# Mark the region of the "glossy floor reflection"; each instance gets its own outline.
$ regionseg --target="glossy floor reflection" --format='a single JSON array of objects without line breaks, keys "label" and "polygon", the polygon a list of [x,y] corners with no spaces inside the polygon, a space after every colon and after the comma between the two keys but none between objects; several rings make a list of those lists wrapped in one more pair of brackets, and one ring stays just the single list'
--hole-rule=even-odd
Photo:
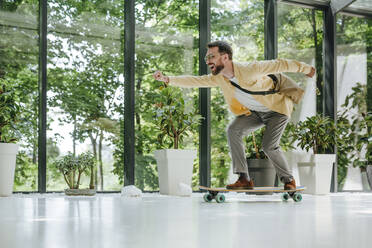
[{"label": "glossy floor reflection", "polygon": [[192,197],[169,197],[156,194],[146,194],[141,198],[123,198],[118,194],[101,194],[94,197],[68,197],[57,194],[16,195],[6,198],[0,198],[0,248],[36,247],[40,248],[79,247],[137,248],[154,247],[164,248],[219,247],[332,247],[372,247],[372,193],[339,193],[326,196],[318,196],[304,195],[302,202],[282,202],[279,194],[267,196],[254,196],[232,193],[226,194],[226,203],[220,204],[215,202],[205,203],[202,198],[202,194],[195,193]]}]

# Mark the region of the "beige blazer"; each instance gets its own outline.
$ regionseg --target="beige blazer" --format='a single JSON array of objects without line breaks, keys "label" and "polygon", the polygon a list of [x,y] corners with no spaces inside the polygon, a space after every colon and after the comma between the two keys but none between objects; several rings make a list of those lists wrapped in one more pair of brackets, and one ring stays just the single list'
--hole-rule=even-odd
[{"label": "beige blazer", "polygon": [[[298,72],[306,74],[310,73],[312,66],[299,61],[284,59],[275,59],[277,60],[257,61],[250,63],[241,63],[233,62],[234,74],[241,87],[251,91],[266,91],[273,88],[273,83],[271,78],[266,75],[284,72]],[[169,76],[169,85],[188,88],[199,87],[220,87],[227,103],[231,111],[238,116],[243,114],[247,115],[251,114],[250,110],[239,102],[235,97],[236,88],[221,74],[217,75],[208,74],[210,75],[198,76]],[[302,89],[294,86],[290,80],[283,80],[281,87],[280,85],[281,92],[276,94],[266,95],[252,95],[256,100],[271,110],[290,116],[293,110],[293,102],[298,103],[304,93]]]}]

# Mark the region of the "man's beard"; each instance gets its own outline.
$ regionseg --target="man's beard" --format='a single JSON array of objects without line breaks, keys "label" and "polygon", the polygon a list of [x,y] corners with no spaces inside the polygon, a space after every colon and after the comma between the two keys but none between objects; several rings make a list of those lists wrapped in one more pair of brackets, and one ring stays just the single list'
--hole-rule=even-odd
[{"label": "man's beard", "polygon": [[219,66],[215,66],[215,71],[212,71],[213,76],[214,75],[218,75],[224,68],[224,65],[217,65]]}]

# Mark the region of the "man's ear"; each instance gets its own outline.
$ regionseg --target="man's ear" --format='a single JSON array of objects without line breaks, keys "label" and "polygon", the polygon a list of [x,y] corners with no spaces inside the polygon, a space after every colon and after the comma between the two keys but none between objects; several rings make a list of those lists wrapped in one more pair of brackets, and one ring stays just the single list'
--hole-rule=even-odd
[{"label": "man's ear", "polygon": [[226,53],[222,55],[223,61],[225,63],[229,60],[228,53],[227,55]]}]

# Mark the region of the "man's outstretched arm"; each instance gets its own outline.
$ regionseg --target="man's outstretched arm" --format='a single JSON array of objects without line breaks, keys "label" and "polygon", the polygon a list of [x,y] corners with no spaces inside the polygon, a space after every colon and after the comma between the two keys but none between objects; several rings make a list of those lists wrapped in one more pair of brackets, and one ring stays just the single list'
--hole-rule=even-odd
[{"label": "man's outstretched arm", "polygon": [[217,83],[216,77],[210,76],[212,75],[196,76],[167,76],[163,75],[163,73],[159,71],[156,71],[153,75],[154,79],[161,81],[172,86],[177,86],[185,88],[189,88],[210,87],[214,87],[218,86],[218,81]]},{"label": "man's outstretched arm", "polygon": [[303,73],[310,78],[314,76],[315,72],[315,68],[312,66],[305,63],[294,60],[286,59],[278,59],[274,60],[260,61],[253,63],[251,63],[246,69],[250,71],[250,73],[251,73],[257,76],[257,77],[266,75],[284,72],[292,72]]}]

